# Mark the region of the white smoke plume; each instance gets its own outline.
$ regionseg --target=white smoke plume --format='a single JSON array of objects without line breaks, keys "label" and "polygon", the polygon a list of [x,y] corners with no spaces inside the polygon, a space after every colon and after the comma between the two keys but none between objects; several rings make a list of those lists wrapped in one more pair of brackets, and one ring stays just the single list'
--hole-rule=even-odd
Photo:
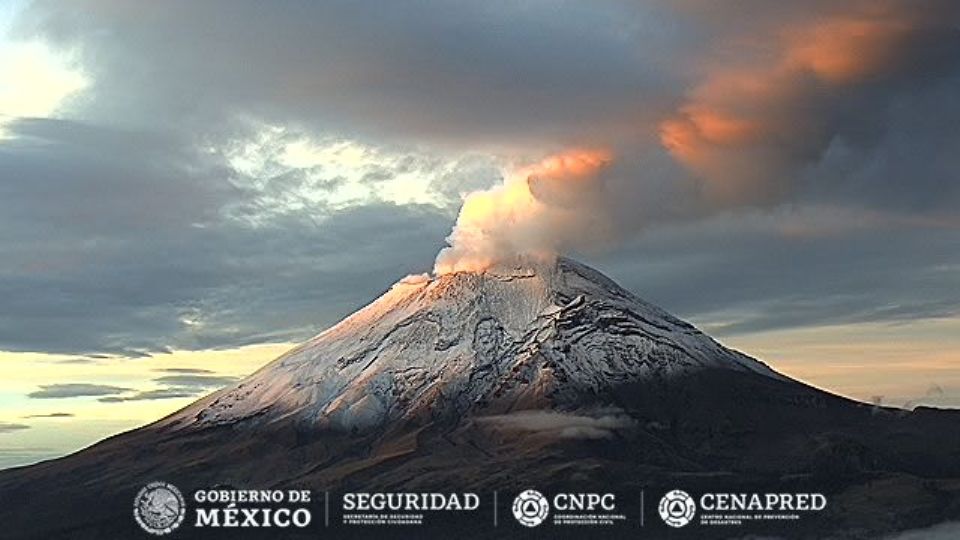
[{"label": "white smoke plume", "polygon": [[610,224],[605,213],[600,211],[603,186],[602,173],[612,160],[612,152],[601,149],[575,149],[550,156],[535,164],[507,172],[504,183],[487,190],[472,193],[466,197],[455,225],[447,240],[449,246],[438,254],[434,270],[437,275],[462,271],[479,272],[496,265],[524,257],[549,258],[566,248],[587,246],[591,243],[603,241],[610,233]]}]

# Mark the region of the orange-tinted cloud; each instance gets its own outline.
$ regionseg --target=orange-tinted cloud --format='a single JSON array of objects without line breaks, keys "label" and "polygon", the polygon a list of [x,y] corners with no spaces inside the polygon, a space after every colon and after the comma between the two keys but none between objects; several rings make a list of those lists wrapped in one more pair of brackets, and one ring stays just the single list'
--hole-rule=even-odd
[{"label": "orange-tinted cloud", "polygon": [[900,14],[886,13],[881,15],[846,16],[820,21],[808,26],[786,30],[785,35],[786,48],[783,61],[786,65],[808,70],[821,80],[834,84],[851,84],[882,73],[890,67],[895,66],[901,57],[901,52],[911,36],[917,30],[918,22],[906,20]]},{"label": "orange-tinted cloud", "polygon": [[776,200],[790,190],[800,165],[819,156],[836,133],[845,129],[838,119],[842,99],[909,68],[920,53],[913,45],[924,38],[926,33],[942,23],[917,16],[900,4],[865,4],[849,12],[822,16],[809,21],[785,23],[760,34],[762,54],[756,54],[756,39],[742,56],[754,61],[740,59],[720,63],[707,70],[707,76],[688,94],[686,102],[658,125],[661,144],[678,160],[701,178],[707,195],[719,203],[742,204]]}]

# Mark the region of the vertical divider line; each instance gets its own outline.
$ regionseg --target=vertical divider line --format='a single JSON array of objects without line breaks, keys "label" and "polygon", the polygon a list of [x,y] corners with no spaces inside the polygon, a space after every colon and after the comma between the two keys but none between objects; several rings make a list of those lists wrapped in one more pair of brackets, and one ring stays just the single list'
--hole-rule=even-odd
[{"label": "vertical divider line", "polygon": [[325,490],[324,494],[325,506],[325,517],[324,515],[325,523],[325,527],[329,527],[329,492]]},{"label": "vertical divider line", "polygon": [[495,489],[494,494],[494,502],[493,506],[494,506],[493,510],[494,516],[494,526],[498,528],[498,493]]}]

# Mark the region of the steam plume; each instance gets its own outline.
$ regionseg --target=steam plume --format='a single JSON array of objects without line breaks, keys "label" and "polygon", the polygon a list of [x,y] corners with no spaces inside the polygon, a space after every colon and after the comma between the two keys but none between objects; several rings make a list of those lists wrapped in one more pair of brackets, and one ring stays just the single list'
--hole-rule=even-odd
[{"label": "steam plume", "polygon": [[477,272],[522,256],[543,258],[555,256],[560,249],[580,246],[605,237],[610,228],[604,215],[597,211],[603,186],[601,174],[613,158],[610,151],[601,149],[575,149],[550,156],[537,163],[508,172],[502,184],[487,190],[472,193],[466,197],[455,225],[447,240],[449,246],[439,252],[434,269],[436,275],[464,271]]}]

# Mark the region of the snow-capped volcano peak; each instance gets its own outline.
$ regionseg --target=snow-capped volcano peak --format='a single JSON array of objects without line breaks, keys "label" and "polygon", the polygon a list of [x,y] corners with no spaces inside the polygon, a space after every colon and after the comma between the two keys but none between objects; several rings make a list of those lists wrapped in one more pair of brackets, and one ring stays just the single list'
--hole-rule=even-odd
[{"label": "snow-capped volcano peak", "polygon": [[407,276],[375,301],[231,387],[212,394],[163,421],[163,425],[182,427],[242,423],[257,424],[285,419],[330,429],[368,430],[396,420],[457,419],[465,415],[533,406],[562,407],[584,395],[594,395],[621,384],[650,379],[667,379],[679,374],[710,368],[748,371],[781,378],[764,364],[722,346],[687,323],[634,296],[598,272],[572,260],[561,258],[552,261],[532,260],[479,272],[459,272],[436,276]]}]

